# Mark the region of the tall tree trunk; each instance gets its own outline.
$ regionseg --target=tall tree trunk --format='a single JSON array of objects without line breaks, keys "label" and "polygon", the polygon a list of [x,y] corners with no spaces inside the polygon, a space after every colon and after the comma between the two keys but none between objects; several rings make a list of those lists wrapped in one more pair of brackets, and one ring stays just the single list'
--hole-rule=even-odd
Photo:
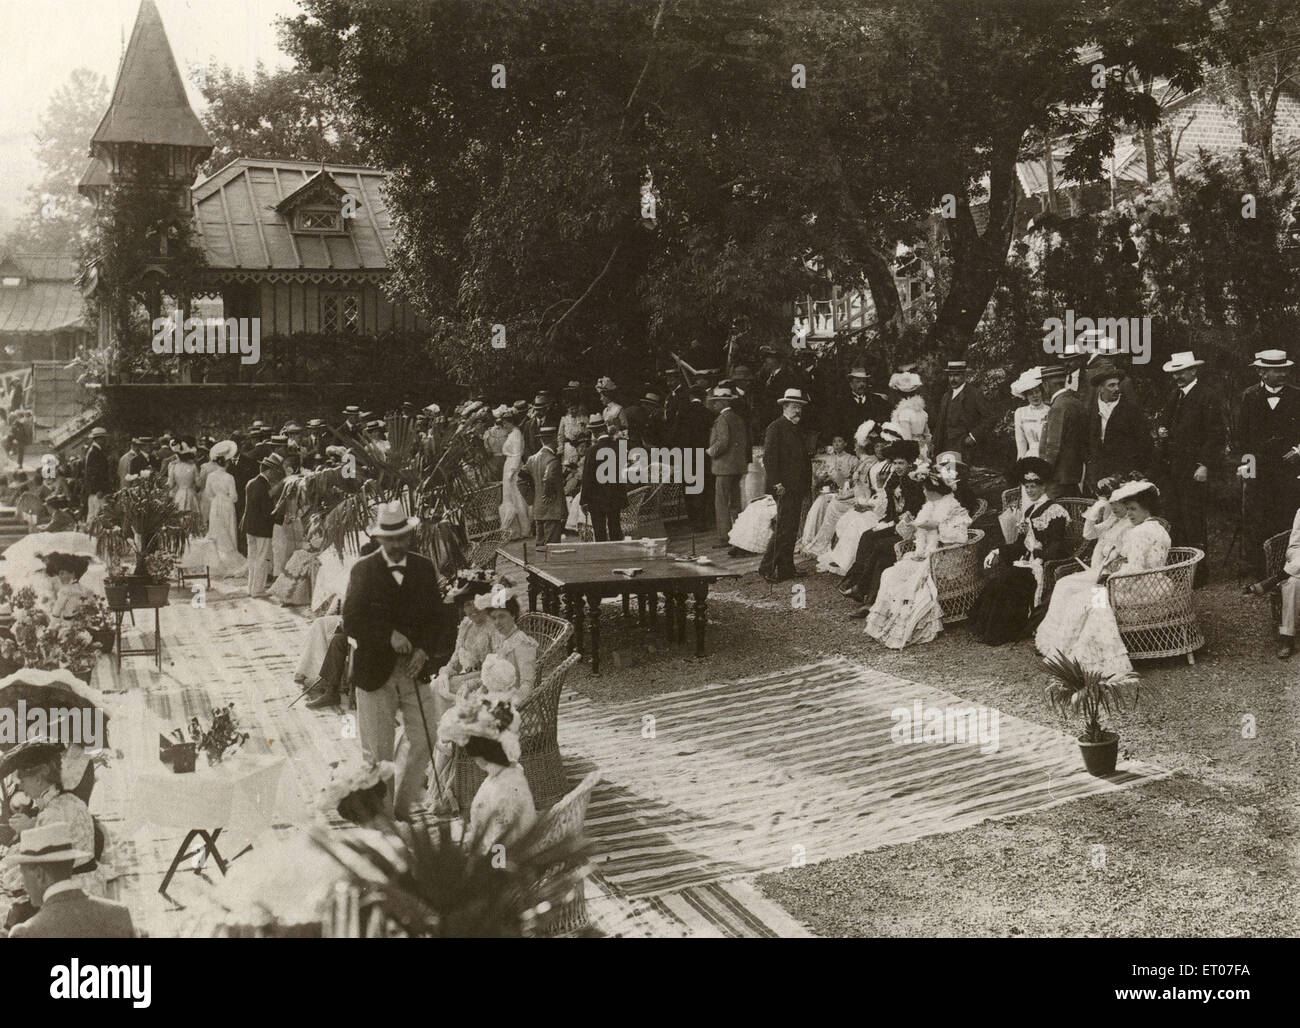
[{"label": "tall tree trunk", "polygon": [[949,222],[952,258],[950,288],[940,307],[930,334],[931,348],[946,359],[964,355],[1000,278],[1014,231],[1017,194],[1016,167],[1022,132],[1009,132],[996,142],[992,153],[987,225],[982,235],[976,227],[965,191],[960,191],[956,217]]}]

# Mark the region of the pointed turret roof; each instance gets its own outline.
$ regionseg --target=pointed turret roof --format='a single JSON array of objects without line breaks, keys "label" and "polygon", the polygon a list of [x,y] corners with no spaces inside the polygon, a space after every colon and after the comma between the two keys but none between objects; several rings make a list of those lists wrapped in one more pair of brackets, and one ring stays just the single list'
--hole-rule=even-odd
[{"label": "pointed turret roof", "polygon": [[105,144],[128,143],[160,144],[212,148],[213,142],[190,105],[159,14],[153,0],[142,0],[128,45],[119,68],[111,103],[92,138],[92,148]]}]

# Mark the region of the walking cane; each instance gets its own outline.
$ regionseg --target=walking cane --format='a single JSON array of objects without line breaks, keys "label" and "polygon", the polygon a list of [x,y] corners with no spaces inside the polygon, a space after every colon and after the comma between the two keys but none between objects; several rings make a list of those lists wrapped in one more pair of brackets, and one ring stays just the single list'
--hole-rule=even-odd
[{"label": "walking cane", "polygon": [[421,683],[412,676],[415,687],[415,693],[422,723],[430,756],[430,766],[433,776],[436,791],[440,801],[443,795],[443,789],[436,765],[436,756],[434,743],[429,731],[426,714],[420,690]]}]

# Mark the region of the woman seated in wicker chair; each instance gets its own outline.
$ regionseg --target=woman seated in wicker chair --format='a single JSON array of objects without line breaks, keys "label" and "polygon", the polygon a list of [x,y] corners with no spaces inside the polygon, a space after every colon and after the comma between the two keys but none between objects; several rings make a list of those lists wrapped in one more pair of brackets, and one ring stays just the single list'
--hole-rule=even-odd
[{"label": "woman seated in wicker chair", "polygon": [[1045,584],[1044,562],[1068,557],[1067,531],[1070,519],[1067,511],[1045,495],[1046,483],[1052,472],[1051,464],[1039,457],[1026,457],[1016,462],[1010,477],[1012,483],[1022,486],[1028,503],[1023,512],[1005,512],[1000,519],[1006,543],[988,555],[984,566],[995,569],[982,591],[971,614],[970,625],[975,635],[987,645],[1001,645],[1018,640],[1026,633],[1033,611],[1042,601]]},{"label": "woman seated in wicker chair", "polygon": [[464,698],[439,721],[439,739],[461,746],[487,776],[474,797],[464,838],[464,846],[482,854],[490,853],[496,845],[508,847],[529,833],[538,817],[526,776],[520,763],[519,714],[508,696],[487,692],[476,692]]},{"label": "woman seated in wicker chair", "polygon": [[1056,581],[1046,613],[1036,632],[1035,641],[1038,649],[1045,654],[1067,649],[1073,638],[1072,618],[1076,616],[1081,600],[1091,603],[1102,574],[1119,569],[1122,541],[1134,524],[1127,518],[1120,502],[1112,502],[1113,493],[1122,483],[1121,478],[1111,477],[1100,480],[1096,487],[1100,498],[1084,515],[1082,533],[1084,539],[1095,541],[1089,565],[1073,573],[1065,574]]},{"label": "woman seated in wicker chair", "polygon": [[914,531],[912,522],[926,500],[918,482],[909,475],[919,454],[919,444],[912,440],[895,440],[885,449],[885,456],[890,466],[881,488],[886,501],[884,511],[876,527],[863,534],[857,545],[855,557],[844,578],[840,592],[861,604],[849,617],[866,618],[876,597],[883,572],[895,562],[895,545],[904,538],[911,538]]},{"label": "woman seated in wicker chair", "polygon": [[516,705],[521,707],[526,704],[536,684],[538,665],[538,643],[518,626],[517,621],[520,615],[520,606],[517,598],[498,586],[488,594],[476,596],[474,602],[476,609],[489,612],[500,641],[493,652],[511,663],[515,669],[517,683],[512,697]]},{"label": "woman seated in wicker chair", "polygon": [[1160,602],[1173,592],[1171,583],[1150,582],[1151,576],[1142,576],[1141,595],[1124,587],[1123,574],[1164,567],[1171,544],[1167,529],[1154,517],[1160,490],[1148,481],[1130,481],[1111,492],[1110,503],[1121,507],[1131,526],[1119,542],[1118,551],[1098,574],[1095,586],[1105,585],[1112,576],[1118,577],[1111,594],[1115,607],[1103,597],[1098,603],[1096,588],[1070,592],[1054,616],[1048,631],[1037,636],[1035,645],[1044,657],[1059,652],[1075,660],[1086,670],[1093,670],[1105,677],[1130,675],[1134,671],[1120,632],[1120,620],[1132,614],[1132,609]]},{"label": "woman seated in wicker chair", "polygon": [[970,517],[953,493],[948,482],[934,470],[920,480],[926,501],[914,519],[915,548],[882,573],[878,595],[867,616],[865,633],[890,648],[901,649],[909,644],[930,642],[943,630],[942,615],[929,557],[943,546],[967,542]]},{"label": "woman seated in wicker chair", "polygon": [[818,571],[843,575],[853,563],[859,540],[879,523],[887,499],[881,487],[883,478],[890,465],[882,455],[887,445],[874,422],[868,421],[860,425],[854,438],[860,461],[831,500],[828,514],[811,542],[803,547],[804,552],[818,557]]}]

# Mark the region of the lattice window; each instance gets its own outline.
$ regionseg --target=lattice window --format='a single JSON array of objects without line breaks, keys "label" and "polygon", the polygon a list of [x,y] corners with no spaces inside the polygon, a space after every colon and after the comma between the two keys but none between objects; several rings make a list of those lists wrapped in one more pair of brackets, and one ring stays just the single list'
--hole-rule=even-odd
[{"label": "lattice window", "polygon": [[355,293],[324,293],[322,297],[321,318],[322,331],[334,333],[357,334],[360,328],[360,313],[361,307],[360,296]]},{"label": "lattice window", "polygon": [[340,211],[332,209],[301,209],[296,214],[296,231],[340,232],[342,228]]}]

